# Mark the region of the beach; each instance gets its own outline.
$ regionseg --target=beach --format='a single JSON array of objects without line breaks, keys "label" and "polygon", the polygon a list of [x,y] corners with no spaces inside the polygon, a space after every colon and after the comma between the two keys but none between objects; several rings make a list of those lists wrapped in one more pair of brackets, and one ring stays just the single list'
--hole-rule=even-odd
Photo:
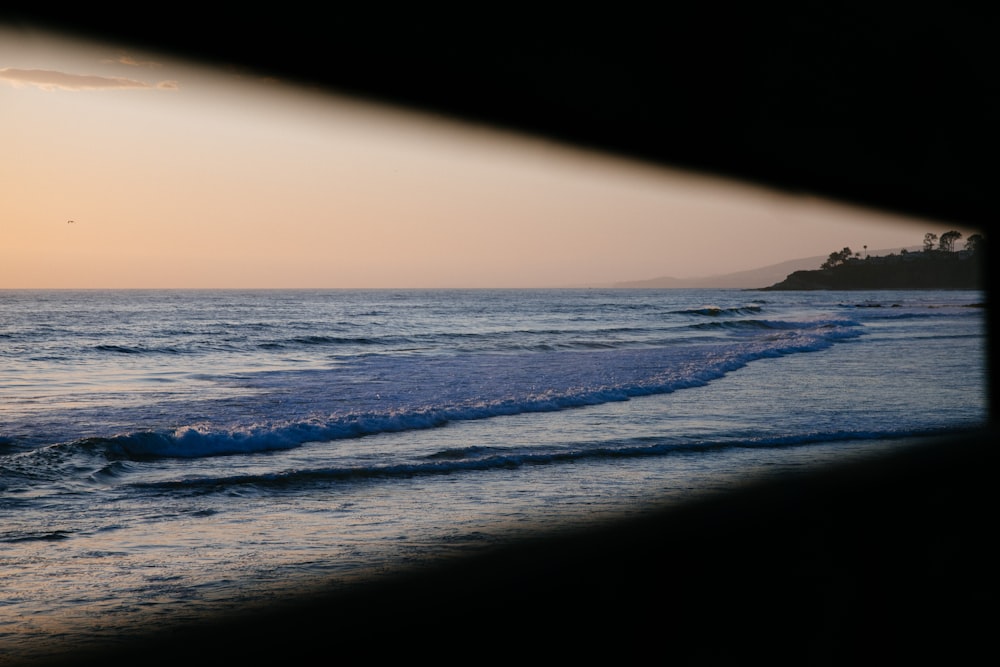
[{"label": "beach", "polygon": [[937,624],[935,650],[960,627],[979,628],[971,607],[993,596],[986,548],[990,451],[982,446],[988,413],[982,295],[975,291],[762,294],[737,290],[126,291],[7,292],[8,323],[0,342],[5,359],[0,554],[0,657],[7,664],[137,661],[189,661],[307,659],[325,647],[340,656],[450,649],[514,656],[529,646],[567,656],[598,650],[641,654],[655,644],[689,661],[738,655],[849,657],[877,649],[904,651],[903,642]]},{"label": "beach", "polygon": [[[995,523],[995,324],[983,278],[941,281],[915,267],[833,282],[789,282],[781,289],[692,288],[694,279],[754,266],[843,249],[851,267],[872,267],[868,251],[985,232],[996,222],[993,170],[984,166],[994,122],[993,24],[961,7],[925,11],[677,7],[661,22],[626,13],[503,14],[462,24],[426,13],[313,18],[312,8],[243,13],[160,11],[151,21],[80,4],[35,11],[9,11],[0,81],[8,125],[4,279],[0,306],[0,667],[409,662],[593,662],[701,665],[979,664],[994,652],[997,598]],[[914,237],[880,237],[883,224],[913,229]]]},{"label": "beach", "polygon": [[990,647],[995,617],[997,552],[989,530],[996,456],[990,431],[961,437],[913,441],[880,460],[745,489],[721,499],[697,503],[557,539],[530,538],[488,554],[457,560],[346,592],[303,591],[302,597],[277,603],[267,613],[232,618],[96,654],[91,664],[115,664],[235,661],[248,664],[373,656],[412,658],[434,655],[448,663],[456,657],[487,654],[494,659],[603,657],[632,663],[652,660],[685,665],[715,665],[760,658],[774,664],[887,664],[931,660],[973,665]]}]

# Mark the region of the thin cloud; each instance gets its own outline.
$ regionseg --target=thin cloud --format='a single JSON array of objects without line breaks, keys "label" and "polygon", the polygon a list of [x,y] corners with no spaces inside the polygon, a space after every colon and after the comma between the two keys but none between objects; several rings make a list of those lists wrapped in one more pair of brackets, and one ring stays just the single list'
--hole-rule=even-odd
[{"label": "thin cloud", "polygon": [[107,59],[101,62],[110,63],[115,63],[138,67],[148,67],[153,68],[162,67],[161,63],[153,61],[144,61],[138,60],[125,53],[121,53],[118,58],[112,59]]},{"label": "thin cloud", "polygon": [[152,83],[121,77],[110,77],[73,74],[52,70],[4,68],[0,70],[0,79],[11,83],[16,86],[34,86],[43,90],[66,90],[73,91],[96,90],[150,89],[160,89],[175,90],[180,87],[176,81],[168,80]]}]

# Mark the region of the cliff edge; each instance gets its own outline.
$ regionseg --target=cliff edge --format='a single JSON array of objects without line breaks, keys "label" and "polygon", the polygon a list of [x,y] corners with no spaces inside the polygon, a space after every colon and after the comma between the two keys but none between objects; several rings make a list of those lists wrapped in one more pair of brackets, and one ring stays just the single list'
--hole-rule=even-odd
[{"label": "cliff edge", "polygon": [[761,289],[765,291],[794,290],[859,290],[882,289],[985,289],[983,253],[968,251],[950,252],[931,250],[880,257],[852,258],[830,268],[795,271],[778,283]]}]

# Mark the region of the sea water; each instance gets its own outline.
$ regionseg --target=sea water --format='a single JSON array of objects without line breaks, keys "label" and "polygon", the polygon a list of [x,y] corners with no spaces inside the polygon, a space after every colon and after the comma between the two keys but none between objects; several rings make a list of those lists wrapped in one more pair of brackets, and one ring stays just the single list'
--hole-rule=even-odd
[{"label": "sea water", "polygon": [[0,663],[102,645],[132,633],[270,602],[316,582],[348,584],[446,556],[471,553],[538,530],[552,532],[638,514],[772,476],[884,453],[906,439],[976,428],[987,421],[984,294],[976,291],[772,292],[731,290],[174,290],[0,291]]}]

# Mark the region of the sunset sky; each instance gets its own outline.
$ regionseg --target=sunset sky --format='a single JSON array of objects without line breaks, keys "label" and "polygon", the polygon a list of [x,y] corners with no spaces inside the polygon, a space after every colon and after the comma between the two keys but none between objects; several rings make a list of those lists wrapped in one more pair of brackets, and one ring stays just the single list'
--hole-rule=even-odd
[{"label": "sunset sky", "polygon": [[311,287],[540,287],[589,286],[664,276],[691,278],[741,271],[850,247],[857,251],[920,245],[925,232],[968,231],[944,221],[917,220],[640,163],[441,118],[305,89],[236,69],[211,70],[124,45],[89,43],[0,27],[0,288]]}]

